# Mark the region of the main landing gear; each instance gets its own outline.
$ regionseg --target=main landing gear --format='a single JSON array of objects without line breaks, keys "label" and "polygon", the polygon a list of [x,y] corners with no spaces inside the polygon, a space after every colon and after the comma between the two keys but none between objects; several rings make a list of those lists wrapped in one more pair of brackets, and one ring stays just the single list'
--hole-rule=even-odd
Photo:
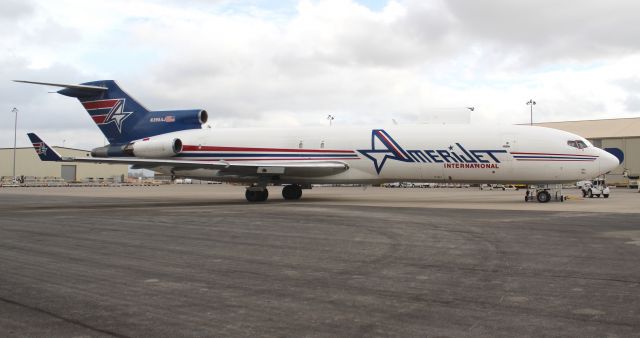
[{"label": "main landing gear", "polygon": [[[266,187],[255,186],[251,186],[246,189],[245,196],[248,202],[263,202],[267,200],[269,195],[268,191]],[[283,186],[282,195],[285,200],[297,200],[301,198],[302,194],[302,186],[295,184]]]},{"label": "main landing gear", "polygon": [[290,184],[292,185],[287,185],[283,187],[282,191],[282,195],[285,200],[296,200],[301,198],[302,194],[302,187],[296,184]]},{"label": "main landing gear", "polygon": [[254,187],[250,187],[246,189],[245,196],[248,202],[263,202],[267,200],[269,193],[268,195],[268,191],[265,187],[261,190],[256,190],[252,188]]}]

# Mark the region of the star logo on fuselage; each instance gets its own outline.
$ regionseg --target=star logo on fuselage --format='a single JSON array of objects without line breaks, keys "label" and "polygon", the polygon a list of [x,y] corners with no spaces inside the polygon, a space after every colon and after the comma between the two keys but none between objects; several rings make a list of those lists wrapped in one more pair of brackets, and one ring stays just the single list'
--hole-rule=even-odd
[{"label": "star logo on fuselage", "polygon": [[401,161],[404,162],[413,162],[412,158],[407,153],[387,132],[381,129],[373,129],[371,136],[371,150],[357,150],[364,156],[372,160],[377,173],[380,174],[384,165],[388,159]]},{"label": "star logo on fuselage", "polygon": [[107,124],[113,122],[116,126],[119,132],[121,133],[122,125],[124,120],[130,116],[134,112],[124,112],[125,99],[121,99],[114,105],[109,112],[103,123],[103,124]]}]

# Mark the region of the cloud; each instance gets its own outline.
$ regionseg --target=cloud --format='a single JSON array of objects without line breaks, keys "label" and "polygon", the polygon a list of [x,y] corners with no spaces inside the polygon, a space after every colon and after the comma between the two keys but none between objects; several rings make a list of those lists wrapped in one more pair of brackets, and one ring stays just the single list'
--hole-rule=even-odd
[{"label": "cloud", "polygon": [[640,2],[624,0],[616,0],[605,3],[595,0],[572,0],[559,2],[550,0],[532,1],[519,0],[506,2],[495,0],[469,2],[461,0],[446,1],[448,8],[459,24],[458,29],[471,41],[476,40],[480,44],[502,49],[504,53],[515,53],[529,63],[535,63],[568,60],[586,60],[624,53],[636,53],[640,44],[637,37],[640,33],[640,28],[637,24],[637,14],[640,10]]},{"label": "cloud", "polygon": [[0,10],[0,25],[3,26],[7,25],[19,20],[24,17],[31,15],[33,12],[33,6],[30,1],[22,0],[3,0],[2,6],[2,10]]},{"label": "cloud", "polygon": [[[635,1],[614,1],[606,4],[598,1],[529,1],[393,0],[373,6],[352,0],[212,1],[183,1],[163,0],[94,2],[77,0],[25,2],[5,1],[0,19],[0,79],[0,106],[7,112],[16,105],[20,110],[20,126],[51,135],[53,143],[89,148],[103,143],[101,135],[76,100],[46,93],[47,88],[11,83],[11,78],[72,83],[111,78],[151,109],[206,108],[215,127],[325,125],[328,113],[336,116],[335,125],[389,123],[393,118],[402,123],[415,122],[425,115],[464,110],[473,105],[472,121],[486,123],[528,123],[529,109],[524,103],[532,97],[538,102],[534,114],[537,121],[631,116],[638,113],[638,93],[628,75],[640,73],[639,28],[634,17],[639,8]],[[3,119],[0,125],[0,145],[12,143],[12,119]]]}]

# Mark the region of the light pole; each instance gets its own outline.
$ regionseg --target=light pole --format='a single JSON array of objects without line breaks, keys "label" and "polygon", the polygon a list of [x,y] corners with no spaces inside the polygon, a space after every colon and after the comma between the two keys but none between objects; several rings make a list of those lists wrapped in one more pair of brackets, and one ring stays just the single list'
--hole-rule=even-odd
[{"label": "light pole", "polygon": [[537,104],[536,103],[533,99],[531,99],[525,104],[530,105],[530,125],[534,124],[533,123],[533,106]]},{"label": "light pole", "polygon": [[14,107],[11,112],[15,113],[14,132],[14,140],[13,159],[13,181],[14,185],[16,181],[16,172],[15,174],[16,168],[16,149],[17,129],[17,125],[18,109]]},{"label": "light pole", "polygon": [[336,118],[334,116],[329,114],[327,117],[328,121],[329,119],[330,126],[332,125],[332,121]]}]

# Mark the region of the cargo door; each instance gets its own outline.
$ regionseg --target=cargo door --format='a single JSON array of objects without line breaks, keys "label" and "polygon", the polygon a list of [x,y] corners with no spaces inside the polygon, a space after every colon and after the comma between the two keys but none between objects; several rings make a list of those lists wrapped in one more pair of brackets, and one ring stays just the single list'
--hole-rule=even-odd
[{"label": "cargo door", "polygon": [[517,153],[519,147],[518,142],[514,134],[503,134],[502,137],[502,141],[499,149],[506,151],[506,153],[495,156],[499,159],[498,168],[495,172],[496,179],[501,181],[505,181],[505,183],[515,183],[509,181],[514,179],[516,174],[515,169],[518,166],[514,164],[514,159],[512,153]]}]

